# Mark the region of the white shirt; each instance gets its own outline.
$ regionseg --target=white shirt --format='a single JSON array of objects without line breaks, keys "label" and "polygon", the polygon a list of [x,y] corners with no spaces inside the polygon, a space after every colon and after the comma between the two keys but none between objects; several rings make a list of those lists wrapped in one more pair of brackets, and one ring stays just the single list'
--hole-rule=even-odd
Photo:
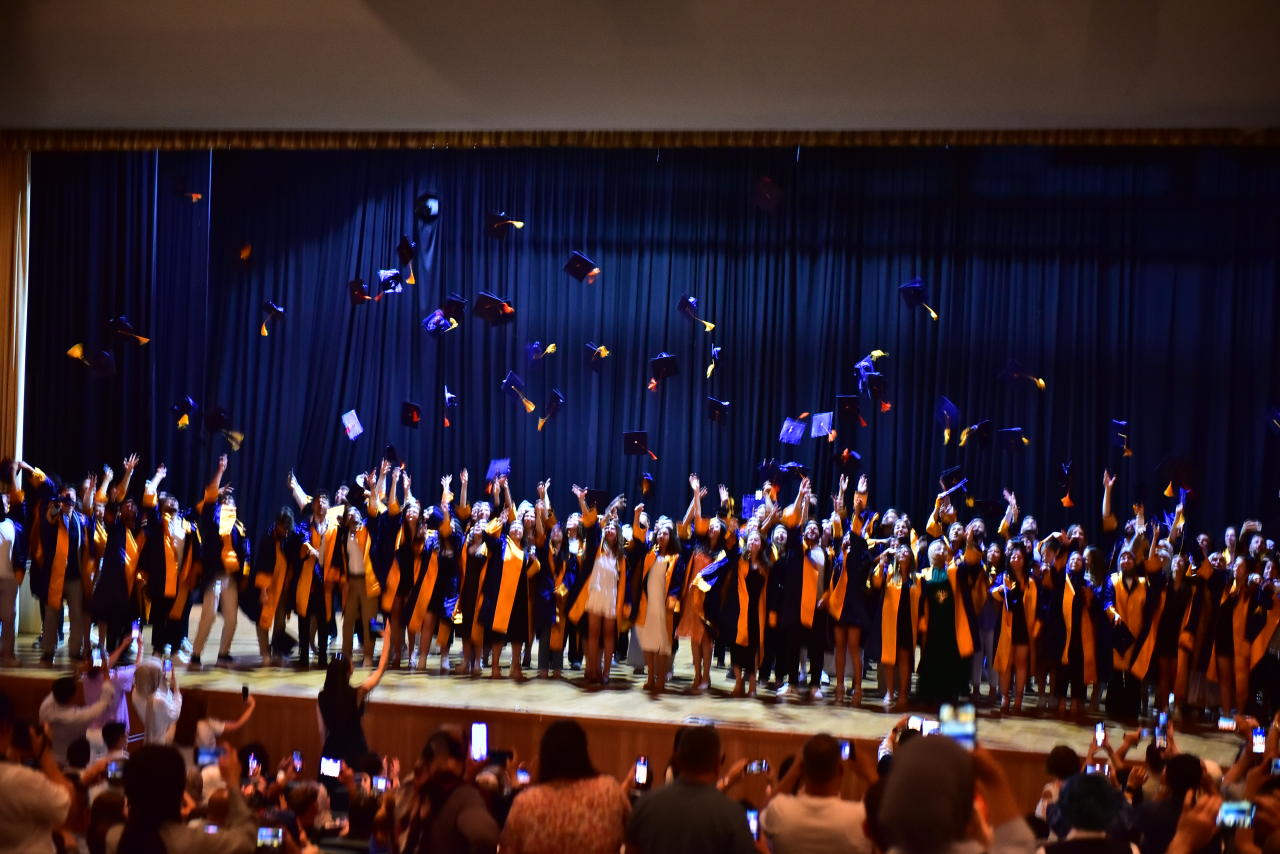
[{"label": "white shirt", "polygon": [[12,550],[16,536],[16,531],[12,520],[7,518],[0,522],[0,579],[16,579],[12,563]]},{"label": "white shirt", "polygon": [[66,821],[72,800],[66,789],[51,782],[42,772],[19,765],[0,762],[0,850],[10,854],[53,854],[56,850],[52,837],[52,830]]},{"label": "white shirt", "polygon": [[[257,826],[238,787],[232,787],[227,790],[229,808],[227,820],[216,834],[205,833],[202,824],[198,829],[174,822],[168,822],[160,826],[159,834],[167,850],[184,854],[253,854],[257,847]],[[109,854],[117,854],[120,839],[124,825],[118,825],[107,832],[106,849]]]},{"label": "white shirt", "polygon": [[39,709],[38,718],[40,722],[49,724],[52,736],[52,748],[54,760],[65,766],[68,746],[74,741],[85,736],[90,725],[107,709],[114,699],[114,687],[108,682],[103,687],[102,693],[95,704],[87,706],[58,704],[52,694],[45,697]]},{"label": "white shirt", "polygon": [[811,852],[838,854],[872,854],[871,844],[862,831],[866,811],[863,803],[844,800],[838,797],[815,797],[802,793],[796,796],[781,794],[774,797],[759,817],[761,828],[768,837],[775,854],[804,854]]},{"label": "white shirt", "polygon": [[142,697],[136,689],[132,698],[134,708],[144,723],[144,744],[171,745],[177,720],[181,711],[182,700],[180,692],[170,692],[166,683],[158,689],[155,694],[149,697]]},{"label": "white shirt", "polygon": [[365,573],[364,560],[364,552],[353,530],[348,536],[346,548],[347,562],[347,574],[352,577],[363,577]]}]

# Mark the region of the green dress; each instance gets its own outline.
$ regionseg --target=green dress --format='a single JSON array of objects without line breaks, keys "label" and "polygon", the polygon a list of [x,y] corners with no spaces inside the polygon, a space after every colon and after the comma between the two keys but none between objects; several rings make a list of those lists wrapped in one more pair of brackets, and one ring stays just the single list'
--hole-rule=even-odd
[{"label": "green dress", "polygon": [[968,693],[971,664],[971,657],[961,658],[957,644],[954,594],[945,568],[929,568],[924,574],[922,606],[927,609],[928,629],[918,669],[917,691],[921,700],[932,705],[955,701]]}]

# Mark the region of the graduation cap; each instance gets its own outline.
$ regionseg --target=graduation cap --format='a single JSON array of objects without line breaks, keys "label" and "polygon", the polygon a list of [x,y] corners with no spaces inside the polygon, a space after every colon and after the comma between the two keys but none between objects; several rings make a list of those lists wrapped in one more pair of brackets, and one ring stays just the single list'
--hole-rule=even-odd
[{"label": "graduation cap", "polygon": [[1129,426],[1127,421],[1112,420],[1110,430],[1111,443],[1115,446],[1123,449],[1123,456],[1128,457],[1132,456],[1132,450],[1129,446]]},{"label": "graduation cap", "polygon": [[968,481],[964,476],[962,467],[956,466],[947,469],[943,471],[940,478],[940,482],[948,494],[956,488],[958,484]]},{"label": "graduation cap", "polygon": [[654,480],[652,474],[648,472],[643,472],[640,477],[640,488],[643,496],[649,496],[653,490],[654,486]]},{"label": "graduation cap", "polygon": [[756,469],[759,481],[766,481],[776,482],[781,479],[781,469],[774,458],[770,458],[757,465]]},{"label": "graduation cap", "polygon": [[1166,481],[1168,485],[1163,494],[1167,497],[1175,497],[1175,489],[1191,491],[1195,478],[1195,468],[1187,457],[1177,454],[1169,454],[1164,457],[1156,468],[1156,473],[1159,480]]},{"label": "graduation cap", "polygon": [[855,395],[837,395],[836,402],[836,419],[838,423],[845,424],[856,423],[865,428],[866,424],[860,413],[859,397]]},{"label": "graduation cap", "polygon": [[414,207],[415,217],[426,224],[432,224],[438,219],[440,212],[440,197],[434,192],[430,191],[417,197]]},{"label": "graduation cap", "polygon": [[751,203],[763,211],[771,213],[776,209],[784,194],[782,188],[769,177],[761,177],[757,182],[750,198]]},{"label": "graduation cap", "polygon": [[384,450],[384,459],[385,459],[394,466],[400,463],[401,460],[393,444],[388,442]]},{"label": "graduation cap", "polygon": [[594,284],[601,272],[599,267],[580,251],[574,250],[564,268],[565,272],[581,283]]},{"label": "graduation cap", "polygon": [[378,275],[381,288],[381,293],[374,299],[380,299],[382,295],[403,293],[403,289],[404,281],[399,270],[379,270]]},{"label": "graduation cap", "polygon": [[[446,384],[444,388],[444,400],[446,409],[457,406],[457,395],[450,392]],[[451,426],[447,411],[444,417],[444,426],[447,427]]]},{"label": "graduation cap", "polygon": [[555,343],[551,343],[544,349],[538,340],[526,345],[526,354],[529,362],[536,361],[556,352],[556,347]]},{"label": "graduation cap", "polygon": [[441,309],[446,316],[460,322],[464,318],[467,301],[465,298],[458,294],[451,292],[444,302]]},{"label": "graduation cap", "polygon": [[346,412],[341,416],[341,420],[348,439],[353,441],[364,432],[355,408]]},{"label": "graduation cap", "polygon": [[877,404],[881,412],[885,412],[891,410],[891,405],[887,400],[887,381],[882,374],[876,373],[870,373],[866,379],[866,385],[870,396],[873,402]]},{"label": "graduation cap", "polygon": [[1023,431],[1021,427],[1012,427],[1003,429],[996,431],[996,437],[1003,449],[1007,451],[1017,452],[1022,450],[1029,445],[1029,440],[1023,435]]},{"label": "graduation cap", "polygon": [[174,184],[175,195],[188,200],[193,203],[199,202],[203,197],[201,193],[189,190],[187,177],[183,176],[175,177]]},{"label": "graduation cap", "polygon": [[678,312],[688,318],[693,322],[702,324],[706,332],[710,332],[715,328],[715,324],[701,319],[697,314],[697,299],[684,292],[679,299],[677,305]]},{"label": "graduation cap", "polygon": [[108,326],[109,332],[134,339],[140,345],[145,345],[151,340],[136,333],[126,316],[123,315],[110,321]]},{"label": "graduation cap", "polygon": [[500,325],[513,321],[515,317],[514,308],[505,300],[490,293],[481,291],[476,301],[474,313],[487,323],[491,325]]},{"label": "graduation cap", "polygon": [[649,360],[650,369],[654,382],[678,375],[678,362],[676,357],[664,351]]},{"label": "graduation cap", "polygon": [[710,379],[720,357],[721,347],[717,346],[713,344],[711,348],[711,361],[706,370],[706,378]]},{"label": "graduation cap", "polygon": [[500,476],[509,476],[511,468],[509,458],[501,458],[491,460],[487,472],[486,481],[490,483]]},{"label": "graduation cap", "polygon": [[587,365],[594,370],[599,371],[605,359],[610,355],[610,351],[603,345],[596,345],[590,341],[585,344],[587,352],[586,357]]},{"label": "graduation cap", "polygon": [[789,478],[804,478],[808,477],[810,472],[809,467],[798,462],[788,462],[779,465],[778,468],[781,474]]},{"label": "graduation cap", "polygon": [[815,413],[812,417],[810,433],[810,438],[824,438],[831,439],[833,435],[832,425],[833,415],[832,411],[823,413]]},{"label": "graduation cap", "polygon": [[252,244],[246,241],[235,253],[235,258],[239,267],[243,269],[249,269],[252,265]]},{"label": "graduation cap", "polygon": [[609,494],[604,490],[587,488],[583,497],[585,505],[589,508],[594,508],[599,512],[603,512],[608,506],[610,501]]},{"label": "graduation cap", "polygon": [[276,317],[282,318],[286,315],[284,309],[268,299],[263,305],[263,310],[267,315],[261,327],[260,334],[264,337],[268,335],[267,322]]},{"label": "graduation cap", "polygon": [[899,286],[899,293],[908,307],[912,309],[922,306],[928,311],[933,320],[937,321],[938,317],[937,313],[927,304],[929,299],[925,285],[920,277],[915,278]]},{"label": "graduation cap", "polygon": [[525,383],[513,372],[509,371],[501,386],[503,392],[514,399],[520,401],[528,413],[532,413],[536,407],[525,395]]},{"label": "graduation cap", "polygon": [[785,419],[779,435],[779,441],[788,444],[798,444],[803,436],[805,425],[801,421],[787,417]]},{"label": "graduation cap", "polygon": [[1063,508],[1070,508],[1075,507],[1071,497],[1072,475],[1072,462],[1070,461],[1062,465],[1057,476],[1057,482],[1059,487],[1064,493],[1061,501]]},{"label": "graduation cap", "polygon": [[401,423],[405,426],[416,429],[418,428],[421,420],[421,408],[418,404],[408,401],[403,401],[401,407]]},{"label": "graduation cap", "polygon": [[438,338],[445,333],[454,329],[458,326],[457,320],[445,314],[444,310],[438,309],[422,320],[422,328],[434,338]]},{"label": "graduation cap", "polygon": [[994,432],[990,420],[983,420],[962,430],[959,443],[961,448],[972,438],[978,446],[985,448],[990,447]]},{"label": "graduation cap", "polygon": [[958,408],[944,396],[940,396],[935,411],[935,421],[944,429],[944,445],[949,443],[951,432],[959,423],[959,415]]},{"label": "graduation cap", "polygon": [[861,458],[859,454],[850,448],[846,448],[838,455],[833,457],[833,465],[840,472],[844,474],[851,474],[860,468]]},{"label": "graduation cap", "polygon": [[709,397],[707,399],[707,410],[709,420],[716,423],[723,423],[727,420],[730,404],[726,401],[722,401]]},{"label": "graduation cap", "polygon": [[555,389],[552,389],[545,410],[545,415],[539,419],[538,426],[540,432],[547,421],[559,412],[564,403],[565,399],[562,393]]},{"label": "graduation cap", "polygon": [[198,407],[194,400],[189,396],[183,396],[172,408],[174,415],[178,416],[177,425],[179,429],[186,429],[189,425],[191,419],[197,411]]},{"label": "graduation cap", "polygon": [[1267,421],[1269,430],[1276,435],[1280,435],[1280,408],[1271,405],[1268,410],[1268,414]]},{"label": "graduation cap", "polygon": [[854,369],[858,374],[859,392],[865,392],[869,376],[878,376],[875,370],[874,363],[877,359],[889,355],[887,352],[876,349],[860,360],[854,365]]},{"label": "graduation cap", "polygon": [[358,277],[348,283],[349,298],[352,306],[357,307],[372,299],[368,292],[365,282],[362,278]]},{"label": "graduation cap", "polygon": [[647,431],[623,431],[623,451],[626,456],[641,456],[647,454],[656,461],[658,457],[648,448]]},{"label": "graduation cap", "polygon": [[402,234],[396,250],[402,268],[411,265],[417,247],[417,243],[413,241],[406,235]]},{"label": "graduation cap", "polygon": [[1012,386],[1021,381],[1031,380],[1040,391],[1046,389],[1044,380],[1031,374],[1029,370],[1015,360],[1010,360],[999,376],[1000,380]]},{"label": "graduation cap", "polygon": [[90,376],[104,378],[115,374],[115,364],[113,355],[108,351],[92,351],[86,352],[82,344],[75,344],[67,351],[67,355],[83,362],[89,366]]},{"label": "graduation cap", "polygon": [[215,404],[214,406],[206,409],[204,417],[204,426],[206,431],[212,433],[221,433],[228,442],[233,451],[238,451],[244,438],[244,434],[231,428],[231,419],[224,408]]},{"label": "graduation cap", "polygon": [[506,238],[512,228],[521,230],[524,226],[524,222],[508,217],[505,211],[497,211],[491,210],[486,214],[485,223],[485,232],[489,237],[500,240]]}]

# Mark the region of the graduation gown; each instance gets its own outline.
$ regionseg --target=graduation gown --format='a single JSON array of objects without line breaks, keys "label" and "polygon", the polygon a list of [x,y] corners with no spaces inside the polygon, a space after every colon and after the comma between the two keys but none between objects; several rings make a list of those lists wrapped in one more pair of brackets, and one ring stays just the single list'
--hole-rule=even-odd
[{"label": "graduation gown", "polygon": [[537,572],[538,562],[532,548],[526,549],[506,534],[506,526],[501,527],[501,539],[486,531],[486,541],[489,557],[484,586],[484,598],[480,609],[479,622],[493,634],[510,636],[512,642],[524,643],[528,634],[528,576]]},{"label": "graduation gown", "polygon": [[[921,588],[917,573],[910,573],[904,579],[892,575],[886,576],[884,569],[878,563],[872,571],[871,579],[873,588],[882,592],[880,615],[880,662],[886,666],[896,665],[896,654],[899,649],[915,650],[918,633],[918,621],[916,617],[920,610]],[[910,638],[898,638],[899,612],[902,607],[908,608],[908,618],[905,622],[910,625]]]},{"label": "graduation gown", "polygon": [[[240,599],[241,609],[263,630],[271,630],[281,597],[289,596],[289,584],[297,552],[297,533],[291,530],[282,540],[275,537],[275,524],[272,523],[254,551],[251,563],[253,586],[255,591],[267,591],[267,600],[264,606],[260,600],[260,595],[243,595]],[[286,601],[286,609],[292,604]]]},{"label": "graduation gown", "polygon": [[828,612],[837,625],[867,630],[871,622],[867,604],[867,598],[870,582],[871,560],[865,539],[850,532],[851,541],[847,555],[842,550],[829,564],[827,608]]},{"label": "graduation gown", "polygon": [[[764,653],[764,630],[767,625],[766,603],[770,571],[768,567],[762,572],[751,567],[749,557],[740,554],[734,565],[727,568],[723,601],[720,614],[720,627],[728,632],[727,639],[739,647],[751,646],[750,627],[753,610],[758,621],[759,629],[755,653],[761,659]],[[748,584],[748,576],[753,573],[760,577],[758,584]]]},{"label": "graduation gown", "polygon": [[[317,524],[314,516],[310,516],[297,525],[297,571],[294,583],[294,608],[300,619],[304,620],[313,615],[318,616],[323,624],[333,617],[332,591],[337,579],[336,570],[331,570],[339,526],[338,522],[342,507],[330,509],[322,524]],[[318,556],[312,555],[308,545],[318,551]]]}]

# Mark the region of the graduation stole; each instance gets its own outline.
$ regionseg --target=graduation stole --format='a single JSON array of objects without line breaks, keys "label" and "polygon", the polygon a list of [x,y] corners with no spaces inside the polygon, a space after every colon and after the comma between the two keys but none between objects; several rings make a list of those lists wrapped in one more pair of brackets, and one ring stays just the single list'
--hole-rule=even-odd
[{"label": "graduation stole", "polygon": [[107,539],[106,527],[103,521],[96,520],[94,524],[92,543],[83,549],[82,570],[82,578],[86,598],[91,597],[97,581],[101,559]]},{"label": "graduation stole", "polygon": [[[919,608],[920,586],[909,584],[905,579],[897,578],[896,573],[885,578],[884,589],[885,593],[882,608],[881,633],[882,639],[881,662],[886,665],[896,665],[896,652],[899,647],[914,649],[918,626],[918,621],[915,616]],[[910,610],[909,623],[911,631],[911,641],[909,646],[903,646],[901,640],[897,638],[898,613],[904,591],[907,595],[907,606]]]},{"label": "graduation stole", "polygon": [[[308,617],[309,602],[316,563],[319,559],[322,571],[330,566],[333,547],[336,540],[336,522],[327,515],[323,522],[323,530],[317,527],[313,519],[310,528],[309,544],[321,554],[318,559],[308,554],[304,561],[298,578],[295,609],[300,617]],[[332,617],[332,579],[322,576],[326,597],[326,617]]]},{"label": "graduation stole", "polygon": [[[1001,616],[1001,629],[997,643],[997,650],[993,664],[997,672],[1004,673],[1008,670],[1013,645],[1012,636],[1012,606],[1009,600],[1009,593],[1020,588],[1024,592],[1021,605],[1028,630],[1029,638],[1034,639],[1032,634],[1037,606],[1038,590],[1035,584],[1029,581],[1025,584],[1019,581],[1010,573],[1006,572],[1003,577],[1006,581],[994,589],[1005,591],[1001,598],[1003,602],[1003,612]],[[1068,638],[1070,633],[1070,623],[1068,617]],[[1007,581],[1013,581],[1013,587],[1008,586]]]},{"label": "graduation stole", "polygon": [[133,531],[125,526],[125,560],[124,571],[126,587],[131,598],[133,592],[137,565],[140,549],[137,539]]},{"label": "graduation stole", "polygon": [[663,555],[658,553],[658,547],[654,546],[645,556],[643,567],[639,583],[637,616],[635,622],[635,626],[644,626],[648,611],[648,593],[647,588],[648,576],[654,564],[661,560],[666,560],[664,590],[664,596],[661,606],[666,611],[665,592],[670,589],[670,581],[678,555]]},{"label": "graduation stole", "polygon": [[[418,633],[421,629],[436,582],[438,573],[438,562],[435,550],[427,547],[425,540],[421,547],[415,542],[411,546],[413,553],[413,578],[420,581],[413,611],[408,625],[412,633]],[[423,556],[426,552],[426,571],[422,571]]]},{"label": "graduation stole", "polygon": [[218,516],[218,533],[222,546],[220,557],[224,569],[231,575],[239,574],[240,570],[239,557],[234,547],[233,533],[238,527],[235,509],[224,506],[217,510]]},{"label": "graduation stole", "polygon": [[[70,548],[69,525],[75,525],[79,536],[79,547],[83,548],[83,530],[80,526],[79,521],[74,512],[70,517],[60,517],[58,521],[55,550],[52,562],[49,567],[50,575],[46,602],[51,603],[61,603],[63,594],[65,574],[70,556]],[[76,559],[81,559],[78,554]]]},{"label": "graduation stole", "polygon": [[[1082,645],[1084,678],[1085,684],[1091,684],[1097,681],[1093,618],[1086,605],[1081,612],[1081,641]],[[1075,586],[1071,578],[1070,572],[1065,572],[1064,577],[1063,616],[1065,622],[1066,634],[1060,660],[1063,665],[1068,665],[1070,642],[1073,629],[1074,602],[1076,594]]]},{"label": "graduation stole", "polygon": [[280,539],[273,537],[275,544],[275,557],[272,574],[267,581],[268,602],[262,609],[258,623],[263,630],[271,628],[280,598],[284,587],[287,565],[287,558],[283,549],[283,544]]},{"label": "graduation stole", "polygon": [[807,628],[812,627],[817,604],[817,592],[819,584],[819,574],[821,570],[818,565],[811,557],[811,553],[816,550],[825,555],[818,544],[811,549],[805,548],[802,541],[801,594],[800,617],[802,625]]},{"label": "graduation stole", "polygon": [[849,565],[849,559],[852,555],[852,549],[849,556],[842,555],[838,562],[833,562],[833,574],[836,579],[830,591],[827,604],[828,613],[837,621],[842,616],[848,583]]},{"label": "graduation stole", "polygon": [[509,624],[521,573],[524,568],[525,552],[521,545],[509,536],[506,536],[501,565],[501,574],[498,595],[495,605],[492,629],[495,633],[505,633]]}]

